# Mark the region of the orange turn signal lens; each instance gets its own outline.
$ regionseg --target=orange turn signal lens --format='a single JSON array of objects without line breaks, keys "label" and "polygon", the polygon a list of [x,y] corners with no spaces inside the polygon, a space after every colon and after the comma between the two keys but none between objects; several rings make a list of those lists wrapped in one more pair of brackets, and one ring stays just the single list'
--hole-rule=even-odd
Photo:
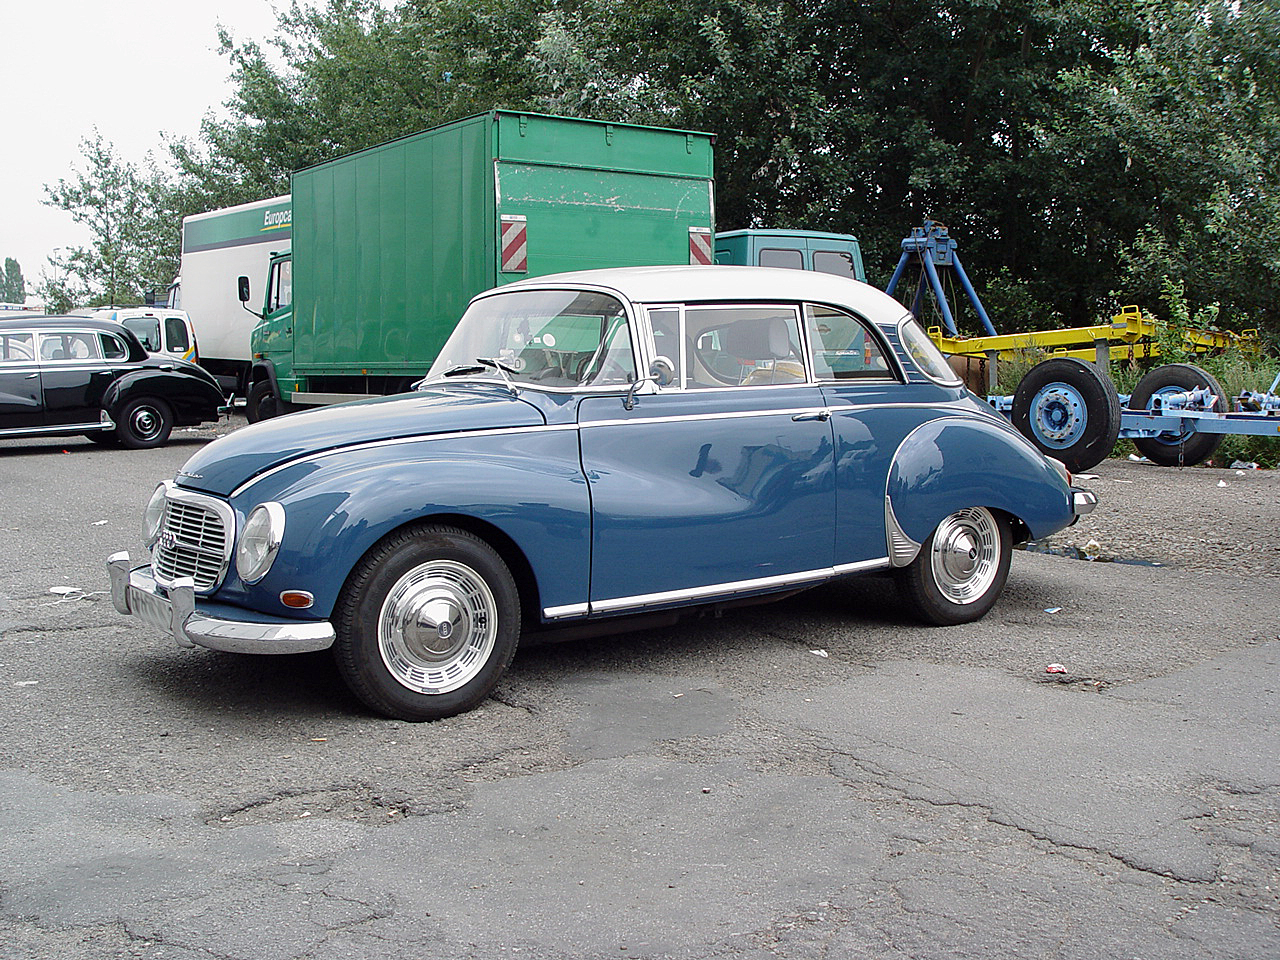
[{"label": "orange turn signal lens", "polygon": [[287,590],[280,593],[280,601],[287,607],[299,609],[305,609],[311,607],[314,602],[314,596],[310,593],[305,591]]}]

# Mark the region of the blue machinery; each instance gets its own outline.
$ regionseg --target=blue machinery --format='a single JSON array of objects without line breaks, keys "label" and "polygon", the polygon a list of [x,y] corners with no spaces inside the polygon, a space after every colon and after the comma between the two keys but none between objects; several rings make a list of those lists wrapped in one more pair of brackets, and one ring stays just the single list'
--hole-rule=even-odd
[{"label": "blue machinery", "polygon": [[958,336],[956,324],[938,272],[939,267],[951,268],[979,318],[987,334],[995,337],[997,333],[967,275],[956,252],[956,242],[950,236],[946,227],[931,220],[925,220],[923,227],[912,228],[911,234],[901,242],[902,254],[885,292],[892,296],[907,267],[913,260],[917,260],[922,268],[911,308],[913,314],[919,318],[926,286],[932,291],[941,312],[945,329],[953,337]]}]

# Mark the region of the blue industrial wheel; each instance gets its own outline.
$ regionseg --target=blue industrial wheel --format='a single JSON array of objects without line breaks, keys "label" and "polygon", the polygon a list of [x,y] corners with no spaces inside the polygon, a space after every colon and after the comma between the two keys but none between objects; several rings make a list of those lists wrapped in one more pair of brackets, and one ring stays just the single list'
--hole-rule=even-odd
[{"label": "blue industrial wheel", "polygon": [[[1226,412],[1226,397],[1222,386],[1211,374],[1197,366],[1189,364],[1167,364],[1150,371],[1139,381],[1129,401],[1131,410],[1150,410],[1154,408],[1153,399],[1205,387],[1218,398],[1211,409],[1218,413]],[[1184,430],[1161,433],[1155,437],[1134,438],[1135,447],[1144,455],[1157,464],[1168,466],[1198,464],[1216,452],[1223,439],[1223,434],[1195,433]]]},{"label": "blue industrial wheel", "polygon": [[1118,436],[1120,427],[1120,405],[1113,383],[1091,363],[1073,358],[1058,357],[1040,363],[1021,380],[1015,392],[1012,411],[1012,420],[1017,429],[1044,453],[1061,461],[1073,472],[1087,469],[1097,464],[1109,454]]}]

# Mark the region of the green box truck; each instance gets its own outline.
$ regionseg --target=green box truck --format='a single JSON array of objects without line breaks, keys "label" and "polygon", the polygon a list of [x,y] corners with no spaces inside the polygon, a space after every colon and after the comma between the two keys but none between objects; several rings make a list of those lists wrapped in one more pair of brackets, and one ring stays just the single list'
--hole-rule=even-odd
[{"label": "green box truck", "polygon": [[[702,133],[494,110],[294,173],[292,180],[292,251],[272,259],[261,318],[252,336],[253,366],[247,413],[252,421],[301,405],[315,405],[403,391],[424,374],[473,296],[486,289],[529,276],[598,267],[711,262],[714,207],[711,135]],[[248,279],[240,278],[240,297],[249,301]]]}]

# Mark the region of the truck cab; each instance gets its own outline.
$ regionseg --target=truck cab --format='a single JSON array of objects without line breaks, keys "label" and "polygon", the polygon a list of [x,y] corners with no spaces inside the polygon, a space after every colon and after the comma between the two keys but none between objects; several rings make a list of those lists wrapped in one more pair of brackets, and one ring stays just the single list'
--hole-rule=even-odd
[{"label": "truck cab", "polygon": [[866,277],[858,239],[852,235],[798,230],[750,229],[717,233],[715,237],[715,260],[716,264],[764,266],[809,270],[841,276],[865,282]]},{"label": "truck cab", "polygon": [[[258,321],[251,334],[251,348],[252,356],[246,415],[251,423],[289,411],[291,407],[283,398],[291,395],[296,389],[293,367],[292,253],[284,252],[271,254],[268,271],[267,284]],[[251,297],[249,277],[241,276],[239,280],[239,297],[246,306]]]}]

